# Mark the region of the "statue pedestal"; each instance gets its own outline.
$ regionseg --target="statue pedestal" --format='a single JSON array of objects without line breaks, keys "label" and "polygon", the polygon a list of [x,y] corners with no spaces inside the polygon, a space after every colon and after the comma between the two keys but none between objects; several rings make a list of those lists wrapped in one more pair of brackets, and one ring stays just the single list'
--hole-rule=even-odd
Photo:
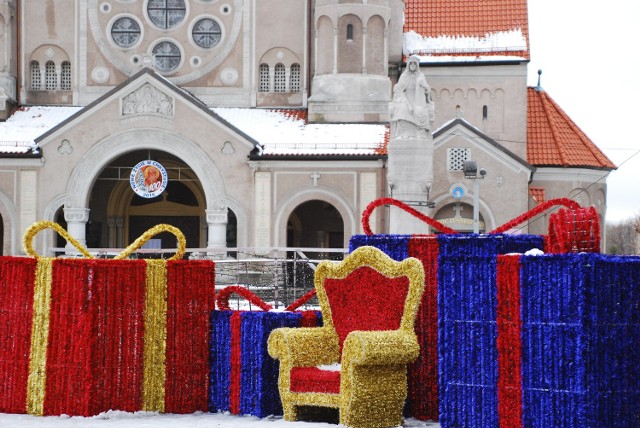
[{"label": "statue pedestal", "polygon": [[[419,211],[428,215],[430,209],[425,206],[417,206],[418,202],[426,205],[433,182],[433,158],[434,144],[432,135],[429,131],[423,138],[411,137],[392,138],[388,146],[388,171],[387,180],[392,189],[392,194],[394,198],[414,206]],[[398,234],[428,233],[428,226],[422,221],[396,207],[392,206],[390,212],[390,226],[389,233]]]}]

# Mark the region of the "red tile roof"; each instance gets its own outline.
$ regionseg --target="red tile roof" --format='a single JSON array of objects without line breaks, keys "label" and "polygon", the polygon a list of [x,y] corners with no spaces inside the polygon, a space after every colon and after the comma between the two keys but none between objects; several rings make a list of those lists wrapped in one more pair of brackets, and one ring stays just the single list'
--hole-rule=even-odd
[{"label": "red tile roof", "polygon": [[543,91],[536,88],[528,88],[527,129],[527,161],[531,164],[538,166],[587,167],[594,168],[615,169],[616,167],[551,98]]},{"label": "red tile roof", "polygon": [[[445,36],[456,37],[460,36],[481,38],[495,33],[516,30],[521,30],[523,36],[526,41],[526,48],[518,54],[529,60],[529,40],[527,0],[484,0],[480,1],[468,0],[405,0],[405,14],[404,33],[414,31],[424,37],[435,37]],[[504,55],[506,52],[478,52],[484,55]],[[508,52],[509,55],[514,55],[514,52]],[[442,56],[449,54],[441,52]],[[464,55],[470,55],[469,51]]]},{"label": "red tile roof", "polygon": [[530,188],[529,186],[529,193],[531,196],[536,202],[538,204],[545,202],[545,189],[542,187],[531,186]]}]

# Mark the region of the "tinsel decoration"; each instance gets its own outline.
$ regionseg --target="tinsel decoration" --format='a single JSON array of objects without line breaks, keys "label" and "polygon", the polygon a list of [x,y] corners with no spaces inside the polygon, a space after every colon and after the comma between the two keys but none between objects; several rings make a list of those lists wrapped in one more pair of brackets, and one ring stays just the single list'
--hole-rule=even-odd
[{"label": "tinsel decoration", "polygon": [[436,220],[422,213],[405,203],[399,200],[391,198],[380,198],[370,202],[363,212],[362,217],[362,224],[363,230],[366,235],[373,235],[369,222],[370,217],[375,208],[384,205],[393,205],[405,211],[415,217],[423,221],[436,230],[442,233],[451,234],[459,233],[457,231],[448,227]]},{"label": "tinsel decoration", "polygon": [[[269,354],[280,361],[279,388],[286,420],[297,420],[297,406],[315,406],[339,408],[341,424],[353,427],[375,427],[396,426],[402,423],[402,411],[407,395],[407,365],[419,355],[419,347],[414,330],[415,318],[424,287],[424,270],[419,260],[412,258],[397,262],[374,247],[367,246],[356,249],[341,262],[322,261],[318,266],[315,275],[315,285],[319,302],[322,309],[324,324],[322,328],[276,329],[269,338]],[[333,388],[322,388],[325,392],[293,392],[291,386],[308,391],[317,380],[291,377],[318,374],[318,370],[297,370],[297,368],[337,363],[341,363],[339,395]]]},{"label": "tinsel decoration", "polygon": [[562,254],[572,252],[587,252],[600,253],[600,223],[598,214],[594,206],[585,208],[580,207],[572,210],[562,209],[550,216],[546,241],[546,252]]},{"label": "tinsel decoration", "polygon": [[564,206],[572,210],[576,210],[580,208],[580,205],[574,200],[567,198],[557,198],[555,199],[548,200],[538,205],[534,208],[504,224],[490,232],[492,234],[502,234],[518,226],[553,207]]},{"label": "tinsel decoration", "polygon": [[[159,225],[149,230],[113,260],[77,259],[55,259],[38,256],[31,243],[38,232],[51,228],[59,232],[87,258],[92,256],[55,223],[39,221],[26,231],[24,242],[25,250],[35,259],[26,259],[33,267],[30,275],[32,291],[17,301],[20,306],[31,298],[30,344],[21,351],[28,354],[28,370],[24,385],[24,394],[17,390],[16,397],[22,396],[24,405],[20,408],[11,404],[17,411],[40,415],[63,414],[89,416],[111,409],[129,411],[145,410],[178,413],[189,413],[206,410],[208,405],[209,369],[208,361],[209,315],[214,308],[214,264],[209,261],[183,261],[186,240],[178,229],[168,225]],[[178,238],[178,248],[174,256],[167,260],[123,260],[159,232],[171,232]],[[11,278],[11,289],[21,286]],[[21,379],[19,370],[12,378]],[[13,389],[16,382],[6,381]],[[17,349],[18,343],[6,348]]]},{"label": "tinsel decoration", "polygon": [[[230,286],[222,290],[216,297],[219,310],[211,312],[210,369],[210,379],[209,408],[210,412],[227,411],[233,414],[243,414],[261,417],[283,414],[278,389],[278,366],[276,361],[270,358],[267,352],[267,340],[272,330],[282,327],[316,327],[320,322],[320,314],[315,311],[296,312],[292,311],[265,311],[269,306],[248,289],[238,286]],[[252,302],[255,307],[263,308],[263,311],[230,311],[228,301],[229,297],[233,292]]]},{"label": "tinsel decoration", "polygon": [[2,320],[2,328],[0,328],[0,390],[0,413],[26,413],[27,381],[29,374],[29,358],[33,317],[34,285],[36,270],[36,260],[30,258],[5,256],[0,258],[0,316]]},{"label": "tinsel decoration", "polygon": [[612,426],[629,427],[638,425],[640,409],[640,259],[633,256],[611,256],[588,254],[552,255],[522,258],[522,347],[523,425],[536,427],[555,426],[579,427],[588,426]]},{"label": "tinsel decoration", "polygon": [[374,247],[380,250],[396,261],[401,261],[409,257],[409,243],[412,238],[412,235],[394,235],[389,234],[385,235],[354,235],[350,238],[349,245],[349,253],[353,252],[357,248],[365,246],[369,246]]}]

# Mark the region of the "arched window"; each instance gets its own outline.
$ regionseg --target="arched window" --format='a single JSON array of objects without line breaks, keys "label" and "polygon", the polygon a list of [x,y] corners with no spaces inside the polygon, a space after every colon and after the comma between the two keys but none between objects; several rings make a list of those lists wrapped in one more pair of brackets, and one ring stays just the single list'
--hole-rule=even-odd
[{"label": "arched window", "polygon": [[62,61],[61,80],[61,90],[71,90],[71,66],[69,61],[64,61],[63,63]]},{"label": "arched window", "polygon": [[352,41],[353,39],[353,26],[352,24],[348,24],[346,28],[346,36],[347,40]]},{"label": "arched window", "polygon": [[482,112],[482,116],[483,120],[487,120],[488,118],[488,106],[484,104]]},{"label": "arched window", "polygon": [[34,90],[41,90],[42,88],[42,82],[39,62],[37,61],[31,61],[31,89]]},{"label": "arched window", "polygon": [[275,67],[274,82],[274,92],[285,92],[286,88],[286,73],[285,66],[279,62]]},{"label": "arched window", "polygon": [[301,88],[301,68],[300,64],[295,63],[291,65],[290,84],[290,92],[299,92]]},{"label": "arched window", "polygon": [[55,70],[55,63],[52,61],[47,61],[45,65],[45,90],[53,90],[57,89],[57,82]]},{"label": "arched window", "polygon": [[269,92],[269,67],[267,64],[263,63],[264,64],[260,64],[259,71],[259,92]]}]

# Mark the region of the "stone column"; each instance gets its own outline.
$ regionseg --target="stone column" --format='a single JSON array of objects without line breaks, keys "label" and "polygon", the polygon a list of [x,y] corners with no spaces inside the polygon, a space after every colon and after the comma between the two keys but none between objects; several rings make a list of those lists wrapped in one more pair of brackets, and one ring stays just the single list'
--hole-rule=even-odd
[{"label": "stone column", "polygon": [[[89,214],[90,210],[86,208],[74,208],[64,207],[64,217],[67,224],[67,231],[81,246],[86,246],[86,224],[89,218]],[[79,252],[75,247],[68,243],[65,246],[67,254],[75,254]]]},{"label": "stone column", "polygon": [[228,218],[227,213],[227,207],[219,209],[205,209],[208,227],[208,233],[207,248],[226,248],[227,245],[226,240],[226,230]]}]

